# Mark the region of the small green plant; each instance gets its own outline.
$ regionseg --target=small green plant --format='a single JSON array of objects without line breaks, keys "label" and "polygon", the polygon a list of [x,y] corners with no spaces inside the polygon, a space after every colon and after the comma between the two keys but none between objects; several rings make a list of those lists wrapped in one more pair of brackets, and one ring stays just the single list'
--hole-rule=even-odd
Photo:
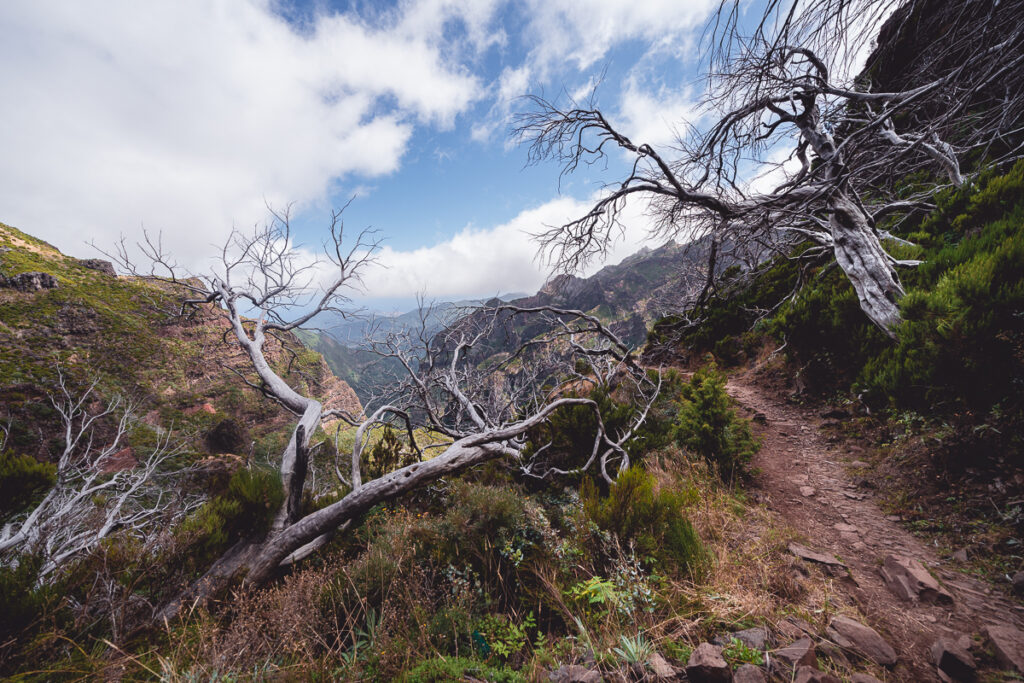
[{"label": "small green plant", "polygon": [[504,660],[521,651],[529,641],[528,632],[536,627],[536,621],[532,610],[521,622],[517,623],[509,619],[504,615],[490,615],[481,621],[474,635],[479,634],[487,648],[486,654],[494,655]]},{"label": "small green plant", "polygon": [[686,643],[681,641],[671,640],[666,640],[661,643],[661,647],[665,654],[669,657],[680,662],[687,663],[694,649]]},{"label": "small green plant", "polygon": [[654,645],[640,634],[632,638],[624,635],[620,637],[620,646],[612,649],[613,653],[618,656],[620,660],[630,664],[641,664],[647,661],[654,652]]},{"label": "small green plant", "polygon": [[591,608],[597,607],[608,607],[616,604],[620,599],[615,584],[598,576],[594,576],[586,580],[578,583],[567,590],[567,595],[572,598],[584,603]]},{"label": "small green plant", "polygon": [[751,648],[737,638],[732,638],[728,644],[723,648],[722,653],[723,658],[733,666],[746,663],[758,666],[763,666],[764,662],[763,654],[759,650]]},{"label": "small green plant", "polygon": [[526,679],[521,675],[505,667],[498,667],[464,657],[437,657],[420,663],[397,679],[401,683],[448,683],[472,679],[483,680],[494,683],[523,683]]}]

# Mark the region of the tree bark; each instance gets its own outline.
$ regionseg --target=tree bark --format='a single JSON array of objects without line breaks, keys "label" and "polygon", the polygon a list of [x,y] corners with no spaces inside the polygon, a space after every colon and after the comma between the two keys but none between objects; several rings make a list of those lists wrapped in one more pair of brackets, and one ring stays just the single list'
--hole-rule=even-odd
[{"label": "tree bark", "polygon": [[829,222],[836,261],[851,283],[858,297],[861,308],[868,318],[891,337],[895,337],[894,327],[901,320],[897,302],[904,292],[889,258],[859,205],[841,192],[837,192],[830,200],[831,217]]}]

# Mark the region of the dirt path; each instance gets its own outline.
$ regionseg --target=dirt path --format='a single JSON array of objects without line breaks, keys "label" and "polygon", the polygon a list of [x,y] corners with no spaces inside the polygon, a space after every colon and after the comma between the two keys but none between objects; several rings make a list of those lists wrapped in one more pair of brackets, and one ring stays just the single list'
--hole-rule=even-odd
[{"label": "dirt path", "polygon": [[[855,444],[840,442],[834,443],[821,431],[822,420],[816,412],[786,402],[784,398],[759,386],[753,374],[732,377],[726,389],[752,417],[759,414],[757,430],[762,439],[762,448],[752,464],[760,471],[757,484],[762,500],[805,537],[807,547],[830,552],[846,562],[851,575],[835,584],[897,651],[901,661],[892,675],[895,680],[938,680],[928,649],[940,635],[955,633],[978,634],[984,624],[1002,622],[1024,627],[1024,609],[1012,603],[989,585],[952,569],[921,541],[880,510],[870,489],[856,485],[856,462],[865,452]],[[924,605],[900,600],[887,589],[878,572],[881,562],[889,553],[912,557],[928,567],[954,596],[953,606]]]}]

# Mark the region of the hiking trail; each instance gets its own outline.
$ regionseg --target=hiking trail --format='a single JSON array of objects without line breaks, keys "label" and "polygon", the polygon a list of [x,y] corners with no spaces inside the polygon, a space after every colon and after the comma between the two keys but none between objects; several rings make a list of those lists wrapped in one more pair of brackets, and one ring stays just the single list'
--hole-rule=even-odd
[{"label": "hiking trail", "polygon": [[[752,463],[757,473],[754,490],[761,501],[803,537],[802,545],[837,556],[848,568],[850,573],[838,572],[834,587],[848,597],[869,625],[876,629],[896,651],[901,661],[891,673],[892,680],[939,680],[928,648],[942,635],[978,635],[986,624],[1009,624],[1024,630],[1024,609],[985,582],[957,570],[955,562],[941,559],[938,554],[879,508],[874,490],[861,485],[856,473],[868,449],[822,432],[823,419],[814,409],[789,403],[783,393],[763,386],[753,370],[731,376],[726,390],[755,422],[752,427],[763,443]],[[953,605],[927,604],[899,599],[886,585],[878,571],[887,555],[910,557],[925,565],[953,597]]]}]

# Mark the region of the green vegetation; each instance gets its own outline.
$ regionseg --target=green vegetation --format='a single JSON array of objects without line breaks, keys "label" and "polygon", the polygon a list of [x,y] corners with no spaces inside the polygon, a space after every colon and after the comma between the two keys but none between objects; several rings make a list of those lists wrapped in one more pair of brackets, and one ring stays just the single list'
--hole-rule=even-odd
[{"label": "green vegetation", "polygon": [[681,406],[674,425],[675,439],[680,447],[704,458],[715,465],[725,479],[731,481],[745,474],[747,465],[758,448],[758,444],[751,434],[748,424],[737,416],[733,403],[725,391],[726,377],[711,363],[699,369],[688,384],[683,385],[681,395]]},{"label": "green vegetation", "polygon": [[279,474],[275,470],[259,467],[238,469],[231,477],[225,492],[211,498],[190,516],[181,526],[181,533],[191,540],[195,561],[201,566],[212,561],[231,544],[242,538],[256,535],[266,531],[284,498],[284,494]]},{"label": "green vegetation", "polygon": [[592,480],[584,480],[581,496],[586,513],[601,529],[614,533],[620,540],[630,543],[640,556],[654,562],[655,558],[675,564],[691,577],[699,578],[708,561],[707,553],[689,521],[682,514],[682,510],[696,502],[694,492],[686,493],[667,490],[655,491],[654,478],[639,466],[634,466],[619,474],[607,497],[601,497]]},{"label": "green vegetation", "polygon": [[56,481],[56,465],[39,462],[34,458],[24,455],[17,455],[11,450],[0,451],[0,520],[29,507],[34,502],[41,498]]}]

